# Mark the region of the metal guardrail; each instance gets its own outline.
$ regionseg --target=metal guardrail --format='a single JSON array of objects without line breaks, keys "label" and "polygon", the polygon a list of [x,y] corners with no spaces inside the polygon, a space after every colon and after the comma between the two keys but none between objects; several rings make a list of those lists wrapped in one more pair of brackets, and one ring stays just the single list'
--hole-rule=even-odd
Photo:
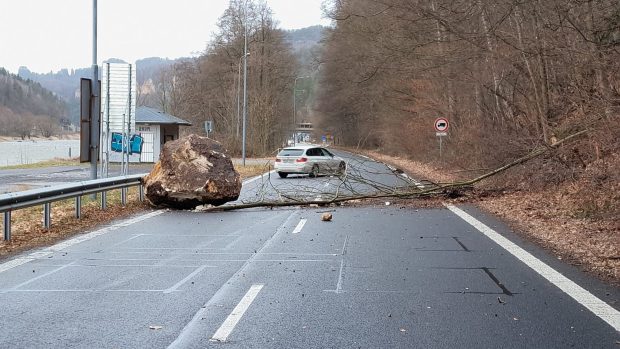
[{"label": "metal guardrail", "polygon": [[51,203],[61,200],[75,198],[75,214],[76,218],[81,218],[81,196],[91,194],[102,193],[101,198],[101,208],[106,209],[107,203],[106,192],[110,190],[121,189],[121,202],[125,206],[127,198],[127,188],[134,186],[139,186],[139,194],[141,202],[144,198],[144,191],[140,179],[147,174],[132,175],[90,180],[55,186],[10,193],[0,195],[0,213],[4,213],[4,221],[3,228],[5,241],[11,241],[11,212],[16,210],[39,205],[44,205],[43,222],[44,228],[49,229],[51,226]]}]

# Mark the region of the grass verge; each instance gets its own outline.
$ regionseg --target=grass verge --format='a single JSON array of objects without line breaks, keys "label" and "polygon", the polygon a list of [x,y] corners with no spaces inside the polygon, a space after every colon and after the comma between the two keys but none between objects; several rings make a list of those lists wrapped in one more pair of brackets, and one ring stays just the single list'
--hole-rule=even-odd
[{"label": "grass verge", "polygon": [[76,166],[81,165],[77,158],[71,159],[56,158],[51,160],[40,162],[33,163],[29,164],[16,165],[6,166],[0,166],[0,170],[15,169],[23,169],[44,168],[48,167],[69,166]]}]

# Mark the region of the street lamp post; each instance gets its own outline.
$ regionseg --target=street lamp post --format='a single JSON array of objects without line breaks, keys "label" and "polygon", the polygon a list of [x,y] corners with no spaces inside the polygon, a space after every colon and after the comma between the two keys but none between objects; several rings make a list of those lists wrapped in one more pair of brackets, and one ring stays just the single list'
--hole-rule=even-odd
[{"label": "street lamp post", "polygon": [[298,79],[310,78],[310,76],[303,76],[299,77],[296,77],[294,81],[293,92],[293,146],[297,145],[296,144],[296,93],[296,84]]},{"label": "street lamp post", "polygon": [[99,76],[97,62],[97,0],[93,0],[93,29],[92,64],[93,77],[91,97],[91,103],[92,117],[90,127],[90,157],[91,179],[97,179],[97,164],[99,144],[100,144],[99,133],[100,106],[99,101]]},{"label": "street lamp post", "polygon": [[239,58],[238,65],[238,81],[237,88],[238,86],[237,93],[237,119],[236,136],[237,140],[239,137],[240,125],[241,121],[240,118],[240,114],[241,106],[240,108],[241,80],[241,60],[245,57],[250,55],[249,51],[247,54]]},{"label": "street lamp post", "polygon": [[248,55],[247,46],[247,33],[248,35],[247,26],[247,1],[245,2],[244,25],[244,80],[243,108],[243,116],[242,139],[242,163],[245,167],[246,159],[246,130],[247,108],[247,59]]}]

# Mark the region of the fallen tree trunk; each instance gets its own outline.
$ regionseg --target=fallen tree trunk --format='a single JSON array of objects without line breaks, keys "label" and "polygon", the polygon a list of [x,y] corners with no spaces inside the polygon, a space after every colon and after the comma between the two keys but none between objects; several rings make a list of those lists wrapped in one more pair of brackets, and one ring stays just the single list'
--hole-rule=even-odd
[{"label": "fallen tree trunk", "polygon": [[210,207],[200,210],[204,212],[227,211],[242,209],[265,207],[280,207],[303,206],[317,205],[321,206],[340,203],[348,201],[357,200],[389,198],[419,198],[443,195],[451,195],[455,189],[472,189],[474,184],[505,171],[515,166],[522,164],[546,153],[555,150],[561,145],[588,132],[590,130],[582,130],[557,141],[551,145],[537,148],[526,155],[492,171],[486,173],[470,180],[451,183],[440,183],[426,189],[421,189],[417,187],[403,187],[408,190],[403,190],[362,195],[344,196],[335,195],[332,199],[322,200],[299,200],[289,196],[285,196],[289,201],[262,201],[249,203],[235,204],[216,207]]},{"label": "fallen tree trunk", "polygon": [[557,149],[561,145],[566,142],[588,132],[590,130],[583,130],[559,140],[551,145],[539,148],[534,150],[528,154],[514,161],[499,168],[467,181],[448,184],[445,185],[446,188],[453,186],[463,186],[472,185],[485,179],[505,171],[513,167],[524,163],[550,151]]}]

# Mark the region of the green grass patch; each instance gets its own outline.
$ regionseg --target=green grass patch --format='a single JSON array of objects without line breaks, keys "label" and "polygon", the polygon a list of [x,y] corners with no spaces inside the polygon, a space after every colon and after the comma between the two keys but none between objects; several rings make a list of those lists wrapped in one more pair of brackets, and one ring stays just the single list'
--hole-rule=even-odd
[{"label": "green grass patch", "polygon": [[44,168],[48,167],[71,166],[76,166],[81,164],[77,159],[54,159],[46,161],[27,164],[6,166],[0,166],[0,169],[21,169]]}]

